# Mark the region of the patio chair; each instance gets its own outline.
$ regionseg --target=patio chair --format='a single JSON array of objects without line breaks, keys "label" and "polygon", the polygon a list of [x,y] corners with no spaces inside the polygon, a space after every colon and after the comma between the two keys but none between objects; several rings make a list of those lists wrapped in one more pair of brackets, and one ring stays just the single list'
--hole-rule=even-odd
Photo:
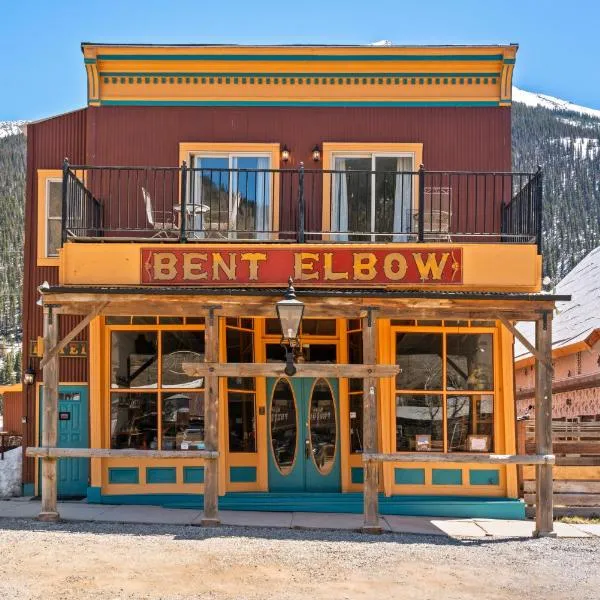
[{"label": "patio chair", "polygon": [[141,187],[146,213],[147,220],[156,232],[152,237],[170,237],[170,233],[177,229],[176,225],[173,219],[173,213],[169,211],[154,211],[153,209],[151,196],[145,188]]}]

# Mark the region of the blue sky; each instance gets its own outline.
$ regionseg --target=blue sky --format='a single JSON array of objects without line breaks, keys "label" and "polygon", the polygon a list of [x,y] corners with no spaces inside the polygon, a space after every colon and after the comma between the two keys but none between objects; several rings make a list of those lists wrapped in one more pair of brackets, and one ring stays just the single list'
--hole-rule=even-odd
[{"label": "blue sky", "polygon": [[85,75],[80,47],[81,41],[147,43],[232,43],[247,44],[306,43],[367,44],[385,38],[396,44],[520,43],[514,83],[527,90],[551,94],[592,108],[600,108],[600,46],[598,42],[600,18],[600,2],[596,0],[506,0],[502,3],[486,0],[320,0],[299,3],[282,0],[224,0],[220,2],[152,0],[0,0],[0,119],[36,119],[80,107],[85,104]]}]

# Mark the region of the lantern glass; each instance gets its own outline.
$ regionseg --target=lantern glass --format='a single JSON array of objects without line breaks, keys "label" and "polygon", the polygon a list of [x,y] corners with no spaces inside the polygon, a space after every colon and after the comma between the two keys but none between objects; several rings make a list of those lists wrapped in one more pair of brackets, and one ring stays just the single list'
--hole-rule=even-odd
[{"label": "lantern glass", "polygon": [[304,304],[296,299],[284,299],[276,303],[277,314],[281,325],[282,333],[282,337],[286,340],[291,342],[297,339],[300,326],[304,310]]}]

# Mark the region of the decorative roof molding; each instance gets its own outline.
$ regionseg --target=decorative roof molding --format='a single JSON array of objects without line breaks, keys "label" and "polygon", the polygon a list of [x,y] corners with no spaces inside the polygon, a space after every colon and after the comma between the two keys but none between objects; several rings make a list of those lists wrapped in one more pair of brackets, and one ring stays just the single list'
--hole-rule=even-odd
[{"label": "decorative roof molding", "polygon": [[398,47],[282,46],[145,46],[82,44],[87,77],[89,105],[288,106],[508,106],[512,99],[512,78],[517,46],[432,46]]}]

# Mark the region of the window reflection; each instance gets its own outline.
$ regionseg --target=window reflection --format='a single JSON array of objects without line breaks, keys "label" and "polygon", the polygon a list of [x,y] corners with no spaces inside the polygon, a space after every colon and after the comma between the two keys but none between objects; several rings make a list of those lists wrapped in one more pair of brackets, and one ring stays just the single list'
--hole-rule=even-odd
[{"label": "window reflection", "polygon": [[404,390],[423,390],[427,389],[438,390],[442,389],[442,334],[417,333],[396,333],[396,361],[401,370],[396,379],[396,388]]},{"label": "window reflection", "polygon": [[157,332],[137,331],[113,331],[111,335],[111,388],[156,388],[158,384],[157,361]]},{"label": "window reflection", "polygon": [[422,395],[400,394],[396,396],[396,446],[398,451],[443,451],[443,412],[441,395],[421,394]]},{"label": "window reflection", "polygon": [[333,467],[335,456],[337,437],[336,412],[331,388],[325,380],[319,378],[313,388],[310,404],[310,437],[313,460],[318,470],[323,474],[328,473]]},{"label": "window reflection", "polygon": [[244,393],[229,391],[228,396],[229,445],[230,452],[256,452],[256,431],[255,408],[255,393]]},{"label": "window reflection", "polygon": [[271,408],[270,420],[272,449],[275,461],[281,473],[285,475],[291,472],[296,452],[297,429],[295,401],[292,390],[288,381],[280,378],[274,386]]},{"label": "window reflection", "polygon": [[458,390],[493,390],[493,357],[492,334],[447,334],[447,388]]},{"label": "window reflection", "polygon": [[162,450],[201,450],[205,448],[204,441],[204,393],[189,393],[185,392],[162,396]]},{"label": "window reflection", "polygon": [[493,396],[489,395],[480,396],[448,396],[447,403],[448,450],[459,452],[493,452]]},{"label": "window reflection", "polygon": [[141,393],[120,392],[111,394],[111,449],[158,449],[157,414],[157,395],[153,393]]},{"label": "window reflection", "polygon": [[204,363],[204,331],[191,331],[176,330],[162,332],[162,387],[194,388],[203,387],[203,378],[193,374],[193,364]]}]

